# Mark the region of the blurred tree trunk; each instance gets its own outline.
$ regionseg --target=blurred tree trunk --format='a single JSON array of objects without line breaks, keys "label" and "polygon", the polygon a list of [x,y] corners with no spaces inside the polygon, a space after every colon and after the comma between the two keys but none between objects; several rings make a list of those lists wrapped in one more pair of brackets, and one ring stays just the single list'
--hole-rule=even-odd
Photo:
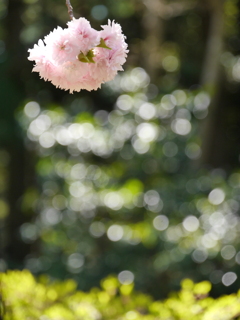
[{"label": "blurred tree trunk", "polygon": [[24,257],[28,254],[30,249],[29,245],[22,241],[20,235],[20,226],[30,218],[23,215],[21,204],[21,198],[24,194],[26,187],[26,167],[29,165],[25,162],[28,158],[19,126],[15,118],[16,109],[22,104],[25,98],[25,91],[24,82],[22,78],[22,74],[24,70],[24,65],[20,64],[19,61],[24,61],[26,54],[25,49],[20,40],[19,35],[23,25],[21,17],[24,9],[22,1],[16,0],[11,0],[8,4],[8,13],[4,21],[5,23],[7,59],[4,64],[0,65],[1,70],[0,75],[0,84],[1,86],[0,99],[2,106],[2,115],[1,120],[6,130],[1,133],[1,146],[8,152],[10,159],[9,167],[8,195],[8,200],[10,211],[6,221],[6,244],[3,252],[5,257],[10,263],[9,267],[21,267]]},{"label": "blurred tree trunk", "polygon": [[164,22],[160,14],[162,6],[162,0],[145,0],[142,2],[146,5],[146,10],[144,10],[143,18],[142,22],[145,33],[145,39],[142,45],[142,53],[143,65],[150,77],[152,82],[155,82],[159,74],[161,68],[161,64],[162,60],[160,47],[163,42],[164,32]]},{"label": "blurred tree trunk", "polygon": [[202,87],[210,94],[211,98],[208,115],[203,121],[201,127],[202,151],[201,164],[208,164],[216,166],[222,162],[220,158],[221,156],[221,152],[219,148],[223,148],[221,144],[215,143],[221,138],[218,136],[219,120],[219,115],[221,88],[223,84],[223,73],[221,67],[220,59],[223,52],[224,21],[224,4],[225,0],[206,0],[201,4],[206,8],[209,19],[209,23],[208,38],[206,43],[205,56],[202,70],[201,83]]},{"label": "blurred tree trunk", "polygon": [[156,82],[160,75],[162,66],[162,60],[161,47],[164,41],[165,25],[169,19],[179,16],[183,14],[187,11],[195,7],[195,3],[188,0],[184,0],[182,1],[176,0],[169,2],[165,0],[143,0],[146,10],[144,10],[142,23],[144,31],[144,40],[142,48],[141,47],[143,65],[146,70],[150,76],[152,83]]}]

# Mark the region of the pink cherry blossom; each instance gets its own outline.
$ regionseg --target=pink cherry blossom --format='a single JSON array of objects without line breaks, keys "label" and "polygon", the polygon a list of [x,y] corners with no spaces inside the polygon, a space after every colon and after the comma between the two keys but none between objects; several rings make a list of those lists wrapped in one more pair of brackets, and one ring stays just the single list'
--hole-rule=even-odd
[{"label": "pink cherry blossom", "polygon": [[44,42],[40,39],[37,44],[34,45],[33,49],[29,49],[28,51],[30,52],[28,59],[28,60],[32,61],[36,61],[36,63],[40,62],[45,58],[46,54],[45,46]]},{"label": "pink cherry blossom", "polygon": [[105,42],[107,46],[111,48],[111,50],[105,50],[107,49],[97,47],[94,49],[96,65],[92,65],[92,74],[93,78],[99,77],[102,78],[104,82],[112,80],[116,76],[117,72],[123,70],[122,65],[125,63],[128,51],[127,49],[127,45],[125,41],[125,37],[122,33],[121,26],[113,21],[114,22],[108,21],[108,25],[101,26],[104,30],[100,31],[100,36]]},{"label": "pink cherry blossom", "polygon": [[91,27],[89,22],[83,17],[78,19],[74,19],[68,23],[68,27],[64,29],[60,27],[56,28],[48,35],[43,40],[39,40],[29,52],[28,60],[35,61],[35,65],[32,71],[39,72],[40,77],[47,81],[51,81],[56,87],[70,91],[70,93],[84,89],[89,91],[96,90],[101,87],[101,84],[113,79],[119,70],[123,70],[121,66],[125,63],[128,50],[124,35],[122,33],[121,26],[114,22],[108,22],[108,25],[104,25],[102,31],[97,31]]},{"label": "pink cherry blossom", "polygon": [[59,27],[56,29],[47,36],[44,39],[44,43],[45,42],[50,51],[51,58],[60,64],[61,64],[68,61],[75,61],[76,57],[79,53],[79,48],[76,44],[73,36],[69,31],[68,29],[63,29]]},{"label": "pink cherry blossom", "polygon": [[83,53],[87,53],[90,50],[98,45],[100,41],[100,37],[99,32],[92,28],[88,20],[84,18],[80,18],[78,19],[74,19],[67,23],[69,30],[72,34],[76,43],[76,45],[80,48]]}]

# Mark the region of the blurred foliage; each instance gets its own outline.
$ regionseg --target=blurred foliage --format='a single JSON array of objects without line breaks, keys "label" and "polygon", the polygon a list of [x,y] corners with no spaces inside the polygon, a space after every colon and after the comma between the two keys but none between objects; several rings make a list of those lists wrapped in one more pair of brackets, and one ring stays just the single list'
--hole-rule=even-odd
[{"label": "blurred foliage", "polygon": [[227,320],[234,319],[240,319],[240,292],[215,299],[208,296],[211,286],[210,282],[205,281],[195,284],[190,279],[183,279],[180,292],[172,293],[165,301],[154,301],[151,296],[134,291],[134,284],[126,279],[119,279],[110,275],[101,281],[101,288],[94,288],[87,293],[76,290],[76,282],[69,280],[62,282],[52,282],[45,276],[41,276],[37,282],[30,272],[26,271],[12,271],[5,274],[0,274],[2,297],[0,303],[0,307],[5,320],[39,319],[50,320],[59,319],[70,320],[85,319],[90,320],[107,319],[112,320],[116,319],[133,320],[137,319],[148,320],[158,319],[165,320],[173,319],[198,320],[223,319]]},{"label": "blurred foliage", "polygon": [[[170,291],[179,289],[181,280],[187,277],[195,281],[208,280],[212,283],[212,295],[230,293],[238,289],[240,254],[239,234],[240,226],[239,112],[240,52],[239,21],[239,2],[234,0],[216,1],[216,8],[223,3],[223,32],[219,36],[224,44],[219,58],[219,76],[210,91],[201,82],[204,62],[208,55],[207,44],[212,42],[210,28],[215,12],[211,1],[196,0],[178,1],[137,0],[119,1],[104,0],[72,1],[75,17],[85,16],[97,30],[111,18],[121,24],[128,41],[130,51],[124,72],[96,92],[82,92],[70,95],[39,79],[38,75],[30,73],[32,65],[27,59],[27,49],[58,25],[64,27],[69,18],[64,0],[14,0],[0,2],[0,87],[0,98],[2,109],[0,124],[0,234],[3,245],[0,249],[0,270],[15,268],[26,268],[36,275],[47,273],[54,278],[73,278],[81,290],[89,290],[109,274],[134,274],[136,288],[160,298],[165,297]],[[180,294],[159,305],[142,294],[138,308],[137,295],[131,296],[129,309],[118,309],[116,316],[120,315],[127,320],[160,316],[168,318],[172,313],[178,319],[180,312],[191,312],[200,317],[204,305],[211,302],[213,309],[206,309],[206,319],[212,319],[210,311],[237,299],[235,295],[215,300],[208,298],[197,300],[190,289],[184,288],[189,306]],[[94,319],[105,312],[104,305],[120,304],[119,299],[127,300],[109,293],[106,287],[103,291],[91,290],[91,294],[75,293],[87,301],[86,318]],[[213,141],[209,163],[202,165],[201,158],[204,151],[204,142]],[[74,316],[64,306],[68,298],[60,297],[62,312],[70,319]],[[214,119],[210,124],[212,132],[204,136],[207,119]],[[219,96],[215,115],[211,117],[215,95]],[[36,286],[35,280],[26,272],[26,282]],[[121,294],[129,296],[131,287],[124,286]],[[59,300],[55,292],[45,299]],[[141,311],[149,301],[152,310]],[[11,274],[20,282],[23,275]],[[71,308],[80,312],[77,301]],[[194,315],[186,315],[183,319],[194,319]],[[40,295],[47,289],[41,284]],[[43,300],[38,308],[45,308]],[[101,291],[101,298],[95,298]],[[110,312],[106,319],[113,317]]]},{"label": "blurred foliage", "polygon": [[[41,238],[41,255],[28,255],[24,265],[35,273],[47,272],[54,276],[64,277],[71,276],[77,280],[81,288],[88,289],[105,275],[112,273],[118,273],[126,269],[134,272],[137,288],[159,294],[154,282],[165,283],[160,293],[164,295],[172,288],[177,288],[182,278],[188,276],[198,281],[207,277],[214,283],[217,292],[224,275],[231,270],[233,279],[220,285],[231,286],[236,280],[240,263],[239,230],[240,223],[238,214],[239,208],[240,173],[237,171],[229,175],[222,169],[196,169],[201,153],[201,143],[197,135],[198,124],[207,114],[211,98],[208,93],[203,91],[177,90],[165,95],[153,94],[149,86],[149,77],[143,69],[138,67],[119,76],[107,86],[106,90],[119,92],[113,111],[99,110],[92,114],[80,108],[88,102],[82,98],[74,100],[68,110],[56,105],[43,110],[36,101],[29,101],[17,117],[27,133],[27,145],[38,154],[39,159],[36,165],[41,188],[37,197],[33,195],[33,190],[25,193],[24,204],[29,199],[38,215],[30,222],[23,224],[20,230],[23,241],[33,244],[37,238]],[[78,106],[78,113],[70,112]]]}]

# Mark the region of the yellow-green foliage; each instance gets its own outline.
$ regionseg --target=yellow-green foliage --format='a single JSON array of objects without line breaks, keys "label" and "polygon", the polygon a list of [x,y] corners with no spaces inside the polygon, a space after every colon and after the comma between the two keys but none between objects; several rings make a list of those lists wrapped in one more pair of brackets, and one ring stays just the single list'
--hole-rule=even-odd
[{"label": "yellow-green foliage", "polygon": [[133,284],[120,284],[117,278],[110,276],[102,281],[101,286],[102,289],[96,288],[87,293],[77,291],[75,282],[71,280],[60,282],[50,282],[48,278],[42,275],[37,281],[29,271],[26,270],[22,271],[9,271],[6,273],[0,273],[0,287],[1,297],[0,308],[3,320],[81,320],[176,320],[217,320],[240,319],[240,292],[215,299],[208,296],[212,284],[206,281],[196,284],[186,278],[182,283],[182,288],[180,292],[171,294],[169,298],[164,301],[155,301],[149,296],[145,294],[135,292]]}]

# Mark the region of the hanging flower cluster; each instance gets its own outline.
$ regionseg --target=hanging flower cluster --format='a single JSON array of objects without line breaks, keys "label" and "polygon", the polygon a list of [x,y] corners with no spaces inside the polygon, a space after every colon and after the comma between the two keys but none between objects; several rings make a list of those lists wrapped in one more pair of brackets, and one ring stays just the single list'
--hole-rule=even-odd
[{"label": "hanging flower cluster", "polygon": [[102,26],[102,30],[98,31],[92,28],[88,20],[81,18],[77,19],[73,18],[68,24],[67,28],[63,29],[59,27],[55,29],[48,35],[43,40],[39,40],[37,45],[35,44],[33,49],[29,49],[30,53],[28,59],[36,63],[32,71],[39,72],[41,78],[50,81],[57,87],[70,91],[70,93],[84,89],[89,91],[98,89],[102,83],[112,80],[119,70],[123,70],[121,66],[125,63],[128,50],[124,35],[122,33],[121,27],[118,23],[108,21],[108,25]]}]

